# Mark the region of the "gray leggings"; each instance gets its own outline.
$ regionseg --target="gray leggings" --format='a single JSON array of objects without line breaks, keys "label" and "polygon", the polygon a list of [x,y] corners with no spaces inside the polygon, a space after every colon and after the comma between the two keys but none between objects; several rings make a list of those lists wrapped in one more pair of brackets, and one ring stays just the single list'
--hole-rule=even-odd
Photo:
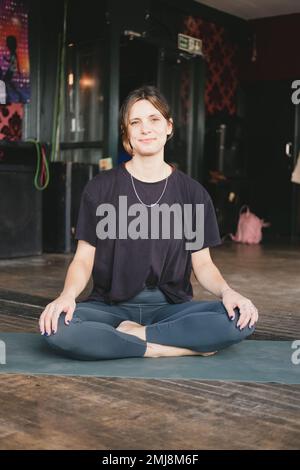
[{"label": "gray leggings", "polygon": [[[200,352],[210,352],[219,350],[241,341],[253,333],[254,329],[247,326],[241,331],[236,325],[239,318],[239,309],[235,308],[235,321],[229,319],[226,309],[221,301],[197,301],[193,300],[178,304],[171,304],[159,288],[146,288],[127,301],[112,305],[107,304],[101,301],[90,301],[78,303],[74,312],[73,318],[68,327],[64,322],[64,314],[60,315],[57,332],[45,338],[48,344],[60,354],[76,359],[85,360],[96,360],[132,357],[142,357],[146,350],[146,342],[155,343],[189,349]],[[130,320],[146,326],[146,341],[115,329],[123,320]]]}]

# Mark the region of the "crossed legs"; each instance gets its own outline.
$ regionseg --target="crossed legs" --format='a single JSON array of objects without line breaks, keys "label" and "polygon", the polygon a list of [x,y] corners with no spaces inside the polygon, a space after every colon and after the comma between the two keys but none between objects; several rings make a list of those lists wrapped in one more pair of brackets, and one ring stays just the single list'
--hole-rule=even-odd
[{"label": "crossed legs", "polygon": [[[154,343],[147,342],[147,347],[143,357],[163,357],[193,355],[200,355],[207,356],[215,354],[218,351],[212,352],[199,352],[188,349]],[[141,339],[146,341],[146,327],[136,322],[125,320],[116,328],[117,330],[128,334],[133,335]]]},{"label": "crossed legs", "polygon": [[80,360],[93,360],[132,357],[155,357],[193,355],[210,355],[230,345],[241,341],[254,332],[254,328],[245,327],[241,332],[236,326],[239,316],[237,308],[234,322],[230,320],[221,301],[209,301],[203,302],[191,301],[183,304],[169,304],[158,309],[154,314],[150,324],[144,325],[128,320],[128,316],[122,309],[105,311],[97,304],[82,303],[77,305],[73,318],[69,325],[65,325],[63,315],[60,316],[57,333],[46,338],[47,343],[60,353]]}]

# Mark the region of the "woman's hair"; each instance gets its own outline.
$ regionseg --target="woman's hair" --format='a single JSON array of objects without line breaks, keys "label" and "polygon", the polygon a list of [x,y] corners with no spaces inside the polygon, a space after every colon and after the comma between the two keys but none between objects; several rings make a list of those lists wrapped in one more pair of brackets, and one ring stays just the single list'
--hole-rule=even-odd
[{"label": "woman's hair", "polygon": [[[168,103],[166,99],[162,94],[157,88],[153,86],[148,86],[146,85],[141,87],[130,92],[124,101],[120,109],[119,118],[121,132],[122,142],[125,149],[127,153],[131,155],[133,154],[132,147],[129,140],[128,130],[129,118],[129,113],[131,108],[137,101],[142,100],[148,100],[164,117],[169,123],[171,118],[170,108]],[[168,135],[167,140],[171,139],[174,134],[174,126],[172,126],[172,131],[170,135]]]}]

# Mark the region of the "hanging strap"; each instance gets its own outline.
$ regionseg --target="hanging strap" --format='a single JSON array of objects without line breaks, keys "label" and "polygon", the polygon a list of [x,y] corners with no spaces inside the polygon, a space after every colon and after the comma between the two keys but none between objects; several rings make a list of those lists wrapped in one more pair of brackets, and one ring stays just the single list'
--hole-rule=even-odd
[{"label": "hanging strap", "polygon": [[248,205],[247,204],[243,204],[245,205],[242,205],[241,209],[240,207],[239,215],[241,215],[243,209],[247,208],[248,213],[249,211],[250,210]]}]

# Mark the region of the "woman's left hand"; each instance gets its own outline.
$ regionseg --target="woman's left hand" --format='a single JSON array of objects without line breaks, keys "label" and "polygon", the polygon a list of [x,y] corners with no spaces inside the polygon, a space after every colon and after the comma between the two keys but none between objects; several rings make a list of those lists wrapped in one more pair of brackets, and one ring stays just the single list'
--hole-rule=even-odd
[{"label": "woman's left hand", "polygon": [[229,317],[233,320],[235,316],[234,308],[238,307],[240,312],[240,316],[237,325],[241,330],[249,324],[250,329],[258,320],[258,310],[249,299],[243,296],[237,292],[230,288],[225,290],[222,296],[222,301],[228,313]]}]

